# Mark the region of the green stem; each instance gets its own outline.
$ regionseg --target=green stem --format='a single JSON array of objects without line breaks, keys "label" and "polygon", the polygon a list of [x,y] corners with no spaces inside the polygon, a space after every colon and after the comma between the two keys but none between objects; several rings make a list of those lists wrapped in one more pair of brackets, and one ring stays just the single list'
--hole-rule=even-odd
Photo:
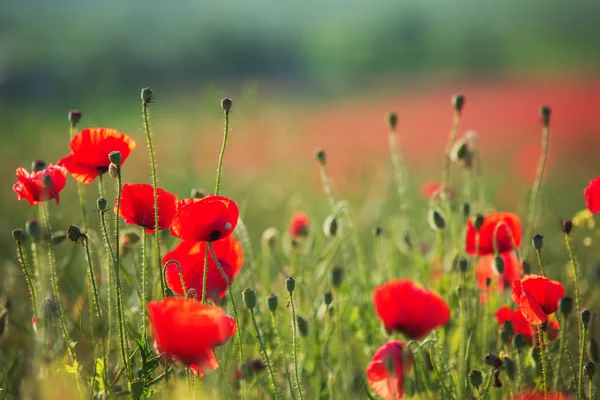
[{"label": "green stem", "polygon": [[181,285],[182,286],[182,290],[184,297],[188,297],[188,291],[187,291],[182,271],[181,266],[176,260],[172,259],[173,260],[169,260],[164,264],[163,269],[166,274],[167,268],[167,266],[172,263],[176,265],[178,269],[179,276]]},{"label": "green stem", "polygon": [[147,277],[148,273],[147,250],[147,235],[146,230],[142,227],[142,308],[142,339],[145,344],[147,336],[147,332],[146,303],[148,302],[147,293]]},{"label": "green stem", "polygon": [[254,327],[257,335],[257,339],[266,362],[269,373],[271,383],[272,397],[275,399],[279,399],[280,397],[275,378],[271,365],[270,359],[267,352],[257,323],[253,309],[250,309],[250,312]]},{"label": "green stem", "polygon": [[[154,203],[155,231],[155,240],[156,260],[157,258],[159,269],[162,264],[161,256],[160,241],[159,221],[158,198],[158,193],[157,178],[155,157],[149,120],[148,103],[142,101],[143,122],[149,151],[151,166]],[[164,296],[166,285],[162,271],[159,271],[161,281],[161,296]]]},{"label": "green stem", "polygon": [[577,264],[573,254],[569,235],[565,233],[565,241],[568,252],[573,269],[573,273],[575,288],[575,292],[576,310],[579,317],[579,354],[580,364],[578,374],[578,387],[577,394],[578,398],[583,397],[583,357],[585,346],[585,329],[580,317],[581,313],[581,309],[579,289],[579,278]]},{"label": "green stem", "polygon": [[203,274],[202,291],[201,300],[202,304],[206,304],[206,296],[208,268],[208,245],[205,249],[204,261],[203,268]]},{"label": "green stem", "polygon": [[88,278],[90,282],[92,289],[92,296],[97,317],[101,319],[102,315],[97,287],[94,272],[92,263],[92,259],[89,246],[89,239],[87,233],[82,237],[84,237],[84,244],[86,253],[86,257],[88,264]]},{"label": "green stem", "polygon": [[32,307],[33,317],[37,324],[38,320],[37,307],[36,292],[32,277],[27,266],[26,260],[24,256],[21,243],[18,241],[16,241],[17,251],[18,255],[18,259],[20,263],[25,277],[28,285],[32,301]]},{"label": "green stem", "polygon": [[296,388],[300,399],[304,400],[304,396],[303,394],[299,376],[298,355],[298,346],[297,327],[295,305],[292,292],[289,296],[292,313],[292,325],[293,329],[292,338],[292,343],[293,351],[292,349],[293,356]]},{"label": "green stem", "polygon": [[[104,240],[106,255],[106,274],[107,280],[106,284],[107,290],[107,323],[108,325],[105,350],[104,358],[106,371],[110,371],[110,366],[109,366],[112,342],[113,314],[113,287],[112,270],[111,266],[115,259],[111,243],[105,214],[107,210],[99,210],[100,216],[102,235]],[[103,175],[100,175],[98,189],[100,198],[104,198],[104,186]]]},{"label": "green stem", "polygon": [[448,187],[450,179],[451,158],[450,154],[455,142],[459,127],[461,118],[461,111],[455,110],[453,119],[453,123],[446,149],[445,156],[445,163],[443,172],[442,189],[443,191]]},{"label": "green stem", "polygon": [[215,195],[219,195],[220,183],[221,179],[222,165],[228,138],[229,128],[229,117],[230,111],[224,111],[225,121],[223,140],[218,162],[216,181],[215,191]]},{"label": "green stem", "polygon": [[325,193],[327,197],[330,204],[331,209],[334,210],[336,202],[335,196],[332,187],[331,182],[325,163],[321,163],[320,171]]},{"label": "green stem", "polygon": [[284,344],[280,337],[276,319],[276,315],[273,311],[271,314],[271,321],[273,334],[277,345],[280,349],[282,361],[286,374],[288,384],[291,396],[293,400],[297,400],[294,391],[290,373],[288,368],[287,361],[285,354]]},{"label": "green stem", "polygon": [[584,378],[583,373],[584,366],[585,344],[585,340],[587,332],[587,329],[584,327],[582,331],[582,338],[579,350],[579,368],[578,375],[579,373],[578,380],[578,396],[581,396],[581,400],[585,398]]},{"label": "green stem", "polygon": [[525,374],[524,367],[524,362],[523,355],[521,349],[517,349],[518,369],[518,389],[521,390],[523,389],[524,377],[524,372]]},{"label": "green stem", "polygon": [[563,323],[560,327],[559,350],[556,366],[554,378],[553,385],[554,390],[559,390],[560,375],[566,344],[566,336],[565,332],[568,331],[568,318],[565,317]]},{"label": "green stem", "polygon": [[546,274],[544,270],[541,258],[541,251],[536,249],[536,256],[540,269],[542,276],[546,277]]},{"label": "green stem", "polygon": [[542,330],[538,325],[537,330],[538,339],[540,347],[540,355],[542,367],[542,379],[544,399],[546,399],[548,387],[547,382],[547,371],[546,358],[544,348],[545,344]]}]

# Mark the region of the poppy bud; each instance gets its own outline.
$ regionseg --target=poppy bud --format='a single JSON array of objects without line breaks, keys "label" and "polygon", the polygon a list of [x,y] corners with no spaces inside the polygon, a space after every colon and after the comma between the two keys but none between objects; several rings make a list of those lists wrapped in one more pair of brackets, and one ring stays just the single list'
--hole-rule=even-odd
[{"label": "poppy bud", "polygon": [[271,294],[268,298],[267,296],[267,306],[271,313],[275,313],[278,307],[278,298],[275,294]]},{"label": "poppy bud", "polygon": [[475,231],[479,231],[484,222],[484,216],[481,214],[477,214],[474,221],[474,228],[477,230]]},{"label": "poppy bud", "polygon": [[221,101],[221,107],[223,111],[227,114],[229,113],[232,107],[232,99],[228,98],[223,98]]},{"label": "poppy bud", "polygon": [[541,113],[543,121],[543,123],[545,126],[549,125],[551,114],[551,108],[547,106],[542,106],[541,109]]},{"label": "poppy bud", "polygon": [[486,288],[489,288],[491,286],[492,282],[493,282],[491,278],[487,277],[489,278],[486,278],[485,284]]},{"label": "poppy bud", "polygon": [[85,235],[82,233],[80,228],[76,225],[70,225],[67,231],[67,238],[72,241],[78,243],[82,243],[84,239]]},{"label": "poppy bud", "polygon": [[496,275],[502,275],[504,271],[505,264],[503,259],[500,255],[496,255],[492,264],[492,266]]},{"label": "poppy bud", "polygon": [[291,295],[295,289],[296,284],[295,280],[291,277],[290,277],[285,281],[286,289]]},{"label": "poppy bud", "polygon": [[41,226],[37,220],[35,219],[31,219],[26,223],[25,228],[27,235],[31,237],[35,242],[39,241],[42,235],[42,230]]},{"label": "poppy bud", "polygon": [[472,386],[477,389],[480,387],[483,381],[482,373],[478,370],[472,370],[469,374],[469,379]]},{"label": "poppy bud", "polygon": [[458,260],[458,268],[461,273],[465,273],[467,271],[468,267],[468,261],[466,258],[462,257]]},{"label": "poppy bud", "polygon": [[503,325],[501,334],[504,342],[509,342],[515,333],[513,325],[511,321],[505,321]]},{"label": "poppy bud", "polygon": [[76,126],[79,122],[81,119],[82,115],[81,111],[77,110],[70,110],[68,114],[68,119],[69,123],[73,126]]},{"label": "poppy bud", "polygon": [[323,165],[325,165],[326,159],[326,151],[321,149],[316,151],[316,157],[319,162]]},{"label": "poppy bud", "polygon": [[190,288],[187,292],[187,297],[188,299],[192,299],[197,300],[198,298],[198,296],[196,290],[194,288]]},{"label": "poppy bud", "polygon": [[501,361],[497,355],[491,352],[488,352],[485,357],[484,360],[486,365],[496,368],[499,368],[501,365]]},{"label": "poppy bud", "polygon": [[167,287],[166,287],[164,291],[164,296],[165,298],[170,297],[175,297],[175,294],[171,288]]},{"label": "poppy bud", "polygon": [[512,380],[514,379],[516,370],[514,361],[510,358],[505,356],[503,359],[503,366],[506,371],[508,376]]},{"label": "poppy bud", "polygon": [[325,305],[329,305],[331,304],[333,300],[333,296],[331,291],[327,291],[324,295],[324,301]]},{"label": "poppy bud", "polygon": [[109,166],[108,171],[109,176],[114,179],[118,178],[119,174],[118,168],[115,164],[111,163]]},{"label": "poppy bud", "polygon": [[589,310],[585,309],[581,312],[580,318],[583,325],[584,329],[587,329],[591,316],[591,312]]},{"label": "poppy bud", "polygon": [[566,318],[572,312],[574,305],[573,299],[567,296],[565,296],[559,300],[558,305],[560,313],[564,315]]},{"label": "poppy bud", "polygon": [[461,112],[464,106],[465,100],[465,99],[464,95],[460,94],[459,94],[452,96],[452,104],[454,108],[457,112]]},{"label": "poppy bud", "polygon": [[412,250],[412,243],[411,238],[409,233],[407,232],[404,236],[404,242],[408,248]]},{"label": "poppy bud", "polygon": [[323,229],[325,236],[329,238],[334,237],[336,236],[338,229],[338,224],[337,219],[333,216],[329,215],[325,220],[323,225]]},{"label": "poppy bud", "polygon": [[62,231],[56,231],[52,233],[51,238],[51,244],[57,246],[64,242],[67,238],[66,232]]},{"label": "poppy bud", "polygon": [[502,384],[500,380],[500,369],[498,368],[497,367],[494,371],[494,381],[492,385],[494,387],[498,388],[502,387]]},{"label": "poppy bud", "polygon": [[527,275],[531,273],[531,265],[528,261],[524,260],[523,260],[522,264],[523,270],[525,275]]},{"label": "poppy bud", "polygon": [[587,352],[588,356],[593,362],[598,363],[600,360],[600,356],[598,346],[596,339],[593,336],[588,343],[587,348]]},{"label": "poppy bud", "polygon": [[265,371],[267,367],[266,366],[264,362],[260,359],[254,359],[250,361],[249,360],[248,365],[249,369],[254,373],[259,373]]},{"label": "poppy bud", "polygon": [[470,203],[464,203],[463,206],[463,214],[464,218],[468,218],[470,214],[471,210],[471,206]]},{"label": "poppy bud", "polygon": [[97,207],[99,211],[105,211],[107,208],[107,201],[104,197],[100,197],[97,201]]},{"label": "poppy bud", "polygon": [[151,89],[147,87],[141,90],[141,101],[142,99],[143,103],[148,104],[153,102],[155,98],[154,97],[152,89]]},{"label": "poppy bud", "polygon": [[445,219],[440,209],[430,209],[428,215],[428,221],[430,226],[432,230],[437,231],[443,231],[445,228],[446,224]]},{"label": "poppy bud", "polygon": [[257,300],[256,293],[253,289],[247,289],[242,292],[242,296],[244,304],[248,309],[252,310],[255,308]]},{"label": "poppy bud", "polygon": [[595,373],[595,365],[593,362],[589,362],[584,366],[583,371],[586,377],[587,377],[591,380],[593,377]]},{"label": "poppy bud", "polygon": [[15,241],[21,244],[23,244],[26,240],[26,236],[25,232],[21,229],[14,229],[12,232],[13,237]]},{"label": "poppy bud", "polygon": [[32,172],[36,172],[43,171],[47,166],[46,162],[42,160],[34,160],[32,163],[31,170],[32,168]]},{"label": "poppy bud", "polygon": [[274,249],[277,243],[277,240],[279,235],[279,231],[274,227],[270,227],[264,231],[261,239],[261,243],[263,247],[263,249]]},{"label": "poppy bud", "polygon": [[195,188],[191,190],[191,197],[194,198],[199,199],[204,198],[207,194],[205,190],[200,188]]},{"label": "poppy bud", "polygon": [[128,383],[129,389],[131,396],[132,399],[137,400],[141,399],[144,391],[144,382],[141,380],[137,379]]},{"label": "poppy bud", "polygon": [[377,237],[381,236],[383,232],[383,228],[382,228],[378,226],[373,228],[373,234],[376,238]]},{"label": "poppy bud", "polygon": [[471,152],[469,148],[468,144],[466,140],[460,140],[455,143],[451,149],[450,154],[451,161],[464,163],[468,162],[471,157]]},{"label": "poppy bud", "polygon": [[512,342],[513,346],[519,351],[524,347],[526,343],[525,340],[524,336],[518,333],[513,337]]},{"label": "poppy bud", "polygon": [[539,347],[535,346],[534,346],[530,349],[529,356],[531,361],[534,366],[535,366],[538,370],[541,364],[541,352]]},{"label": "poppy bud", "polygon": [[328,275],[329,281],[334,288],[338,288],[340,287],[344,277],[344,271],[342,267],[340,266],[334,266],[331,270]]},{"label": "poppy bud", "polygon": [[42,305],[42,309],[43,315],[46,321],[51,322],[49,321],[54,321],[58,316],[58,307],[56,302],[53,297],[49,296],[48,296],[43,300]]},{"label": "poppy bud", "polygon": [[389,112],[391,113],[388,113],[387,118],[388,125],[391,131],[395,131],[397,126],[398,118],[398,117],[397,113],[393,112]]},{"label": "poppy bud", "polygon": [[298,250],[300,247],[300,242],[298,240],[294,239],[293,238],[290,242],[290,245],[293,250]]},{"label": "poppy bud", "polygon": [[301,337],[307,337],[309,333],[309,326],[307,321],[302,317],[300,316],[296,316],[297,327]]},{"label": "poppy bud", "polygon": [[108,156],[111,163],[117,165],[115,166],[120,166],[122,163],[122,155],[120,151],[114,151],[110,153],[109,154]]},{"label": "poppy bud", "polygon": [[539,234],[537,234],[533,236],[532,240],[534,248],[538,251],[542,251],[541,250],[543,246],[543,236]]},{"label": "poppy bud", "polygon": [[569,235],[573,227],[573,224],[571,220],[567,219],[563,220],[561,220],[561,231],[567,235]]}]

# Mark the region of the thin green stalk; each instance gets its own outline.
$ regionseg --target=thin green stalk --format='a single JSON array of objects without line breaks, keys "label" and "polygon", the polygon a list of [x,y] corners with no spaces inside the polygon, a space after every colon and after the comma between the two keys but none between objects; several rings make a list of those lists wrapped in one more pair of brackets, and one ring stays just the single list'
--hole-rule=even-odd
[{"label": "thin green stalk", "polygon": [[578,380],[578,395],[581,399],[585,399],[584,377],[583,372],[584,366],[585,344],[585,340],[587,332],[587,328],[583,326],[582,334],[582,338],[579,350],[579,368],[578,375],[579,373]]},{"label": "thin green stalk", "polygon": [[523,389],[524,381],[524,373],[525,375],[524,366],[524,360],[523,355],[521,349],[517,350],[518,371],[518,389],[521,390]]},{"label": "thin green stalk", "polygon": [[163,265],[163,270],[166,275],[167,267],[168,265],[172,263],[176,265],[178,269],[179,276],[181,285],[182,286],[182,290],[184,297],[188,297],[188,291],[187,291],[182,271],[181,266],[176,260],[169,260]]},{"label": "thin green stalk", "polygon": [[298,346],[297,327],[295,305],[292,292],[289,296],[292,313],[292,326],[293,330],[292,343],[293,350],[292,351],[293,356],[296,388],[300,399],[304,400],[304,396],[303,394],[299,376],[298,355]]},{"label": "thin green stalk", "polygon": [[215,195],[219,195],[221,176],[223,160],[227,143],[228,136],[229,130],[229,117],[230,111],[226,109],[224,111],[225,120],[224,129],[223,141],[219,157],[217,171],[215,191]]},{"label": "thin green stalk", "polygon": [[147,336],[147,332],[146,303],[148,302],[147,293],[147,277],[148,273],[147,250],[147,235],[146,230],[142,227],[142,308],[142,339],[145,344]]},{"label": "thin green stalk", "polygon": [[32,277],[29,270],[27,266],[26,260],[23,253],[22,246],[20,241],[16,240],[17,252],[19,261],[25,277],[28,285],[32,301],[32,307],[33,317],[37,325],[38,320],[37,307],[36,292]]},{"label": "thin green stalk", "polygon": [[556,366],[554,378],[553,385],[554,390],[559,390],[560,375],[566,344],[566,334],[564,333],[568,331],[568,318],[565,317],[563,322],[560,327],[559,350]]},{"label": "thin green stalk", "polygon": [[201,300],[202,304],[206,304],[206,296],[208,268],[208,245],[205,249],[204,261],[203,268],[203,274],[202,291]]},{"label": "thin green stalk", "polygon": [[593,379],[590,378],[589,380],[588,393],[588,398],[589,400],[593,400],[595,396],[594,397],[593,383]]},{"label": "thin green stalk", "polygon": [[459,110],[455,110],[452,127],[446,149],[445,156],[445,161],[443,173],[442,188],[443,191],[448,187],[450,179],[451,157],[451,151],[454,145],[458,131],[461,119],[461,113]]},{"label": "thin green stalk", "polygon": [[[113,287],[112,270],[111,265],[114,261],[114,255],[110,239],[106,217],[107,209],[103,210],[99,210],[102,235],[104,240],[106,259],[106,270],[107,310],[107,329],[106,346],[104,346],[104,356],[105,370],[110,371],[110,358],[112,341],[113,315]],[[98,188],[99,198],[104,198],[104,184],[103,175],[101,174],[98,181]]]},{"label": "thin green stalk", "polygon": [[334,210],[335,208],[336,201],[331,182],[325,163],[326,162],[320,162],[320,171],[325,193],[330,204],[331,209]]},{"label": "thin green stalk", "polygon": [[86,257],[88,264],[88,278],[90,282],[92,289],[92,296],[94,304],[95,311],[98,318],[102,318],[102,315],[99,298],[95,277],[92,262],[92,258],[90,253],[89,242],[88,234],[84,234],[83,239],[84,237],[84,244],[86,253]]},{"label": "thin green stalk", "polygon": [[287,380],[291,396],[293,400],[297,400],[295,395],[290,373],[288,368],[287,361],[285,354],[284,344],[279,333],[276,319],[276,315],[273,311],[271,314],[271,326],[275,340],[275,341],[280,349],[280,354],[282,361],[283,366],[286,373]]},{"label": "thin green stalk", "polygon": [[[159,267],[162,265],[160,243],[159,219],[158,204],[158,192],[156,166],[155,157],[150,126],[149,121],[148,102],[142,101],[143,122],[149,151],[151,166],[154,203],[155,231],[155,243],[156,257]],[[162,296],[164,296],[166,285],[162,271],[160,271],[161,288]]]},{"label": "thin green stalk", "polygon": [[[78,193],[81,213],[82,221],[82,227],[84,232],[87,233],[88,229],[87,222],[87,210],[85,206],[85,189],[83,183],[77,182]],[[71,141],[75,135],[75,124],[70,123],[69,132]]]},{"label": "thin green stalk", "polygon": [[540,269],[542,276],[546,277],[546,274],[544,270],[543,265],[541,258],[541,251],[536,249],[536,256]]},{"label": "thin green stalk", "polygon": [[537,329],[538,339],[540,347],[540,354],[542,369],[542,380],[544,399],[546,399],[548,389],[547,380],[547,371],[546,358],[544,348],[545,344],[542,330],[538,325]]},{"label": "thin green stalk", "polygon": [[258,341],[266,363],[271,383],[272,396],[274,399],[278,399],[281,397],[277,388],[277,385],[271,364],[270,359],[267,352],[255,317],[254,310],[250,308],[250,313],[257,336]]},{"label": "thin green stalk", "polygon": [[[583,363],[585,344],[585,329],[581,318],[579,318],[579,358],[580,362],[578,374],[578,387],[577,394],[578,398],[583,397]],[[575,288],[575,298],[577,315],[581,316],[581,309],[579,289],[579,278],[577,264],[572,251],[569,234],[565,233],[565,241],[568,252],[573,269],[573,273]]]},{"label": "thin green stalk", "polygon": [[460,331],[459,368],[458,374],[459,378],[458,385],[459,390],[458,393],[458,397],[465,400],[467,397],[466,385],[468,380],[467,377],[467,371],[466,360],[467,356],[466,352],[467,342],[467,321],[465,301],[464,294],[465,290],[465,280],[464,273],[460,273],[460,283],[462,288],[459,300]]}]

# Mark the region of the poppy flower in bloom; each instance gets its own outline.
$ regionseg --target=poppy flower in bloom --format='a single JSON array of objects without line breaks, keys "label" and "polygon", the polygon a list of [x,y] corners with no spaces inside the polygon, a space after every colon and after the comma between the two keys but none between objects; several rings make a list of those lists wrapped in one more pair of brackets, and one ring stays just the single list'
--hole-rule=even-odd
[{"label": "poppy flower in bloom", "polygon": [[177,203],[177,212],[171,224],[171,234],[185,240],[212,242],[227,237],[232,233],[238,222],[239,212],[237,205],[231,200],[225,197],[219,196],[209,195],[201,199],[186,199],[182,200]]},{"label": "poppy flower in bloom", "polygon": [[[366,370],[369,384],[376,394],[386,400],[395,400],[404,398],[404,384],[405,368],[404,359],[406,349],[404,343],[394,340],[386,343],[377,350],[374,355]],[[406,372],[408,373],[411,367],[412,360],[409,354],[406,358]]]},{"label": "poppy flower in bloom", "polygon": [[[155,230],[155,222],[154,191],[152,186],[147,184],[125,184],[122,188],[119,215],[123,217],[126,223],[140,226],[145,228],[147,233],[153,233]],[[157,187],[159,219],[159,230],[165,229],[169,227],[176,213],[177,196],[160,188]],[[117,199],[115,199],[115,213],[117,206]]]},{"label": "poppy flower in bloom", "polygon": [[56,204],[60,203],[59,192],[65,187],[67,171],[64,167],[50,165],[41,171],[35,171],[30,173],[23,168],[17,168],[16,173],[18,181],[13,186],[13,191],[17,194],[18,200],[27,199],[31,206],[44,201],[55,199]]},{"label": "poppy flower in bloom", "polygon": [[541,392],[537,392],[536,389],[528,392],[523,392],[511,397],[511,400],[571,400],[574,398],[568,395],[558,392],[549,392],[545,394]]},{"label": "poppy flower in bloom", "polygon": [[[162,260],[164,265],[171,260],[177,261],[180,265],[185,286],[187,290],[194,289],[198,297],[202,296],[206,242],[182,241],[175,249],[165,255]],[[240,271],[244,261],[242,246],[232,234],[225,238],[212,243],[217,260],[231,283]],[[214,300],[223,298],[227,290],[227,283],[215,263],[209,250],[207,262],[207,298]],[[176,264],[170,262],[166,268],[166,280],[169,287],[177,294],[183,295],[179,270]]]},{"label": "poppy flower in bloom", "polygon": [[376,312],[387,330],[400,332],[416,340],[423,338],[434,329],[444,325],[449,321],[450,313],[448,305],[438,294],[426,290],[416,285],[413,281],[406,279],[391,280],[383,285],[374,289],[373,300]]},{"label": "poppy flower in bloom", "polygon": [[472,220],[467,221],[466,244],[466,252],[471,255],[479,255],[481,256],[505,252],[519,247],[522,240],[522,228],[520,220],[516,214],[508,212],[494,212],[486,215],[478,234]]},{"label": "poppy flower in bloom", "polygon": [[294,213],[291,219],[289,227],[289,233],[292,238],[297,238],[304,237],[308,236],[310,225],[310,217],[303,212],[299,211]]},{"label": "poppy flower in bloom", "polygon": [[[499,254],[504,262],[504,269],[503,273],[499,275],[495,267],[495,260],[496,256],[492,255],[483,256],[479,259],[476,270],[478,287],[483,291],[481,299],[484,303],[494,287],[500,292],[508,287],[512,287],[512,282],[516,279],[520,279],[523,273],[523,269],[515,252],[511,251]],[[486,281],[491,279],[497,283],[488,287]]]},{"label": "poppy flower in bloom", "polygon": [[533,325],[539,325],[548,320],[548,316],[558,310],[558,302],[560,298],[564,297],[565,291],[561,283],[542,276],[531,274],[520,280],[515,280],[513,283],[512,299],[519,307],[526,320]]},{"label": "poppy flower in bloom", "polygon": [[584,189],[584,195],[586,203],[588,210],[592,213],[596,213],[600,212],[600,176],[590,181],[589,185]]},{"label": "poppy flower in bloom", "polygon": [[69,155],[60,160],[58,164],[65,167],[77,181],[85,184],[89,184],[98,176],[106,172],[110,164],[109,158],[109,154],[114,151],[120,151],[124,163],[130,154],[136,147],[135,141],[128,136],[114,129],[106,128],[85,128],[72,138],[70,145],[71,151]]},{"label": "poppy flower in bloom", "polygon": [[[436,182],[428,181],[421,184],[420,189],[420,193],[422,197],[428,199],[434,196],[439,195],[442,189],[442,183]],[[446,196],[451,199],[454,195],[451,189],[446,188]]]},{"label": "poppy flower in bloom", "polygon": [[213,352],[214,348],[227,342],[233,335],[236,329],[235,321],[219,307],[205,305],[197,301],[180,297],[168,297],[159,301],[152,301],[148,303],[148,313],[156,348],[160,353],[165,352],[168,359],[174,359],[188,366],[201,375],[204,369],[218,369],[218,363]]}]

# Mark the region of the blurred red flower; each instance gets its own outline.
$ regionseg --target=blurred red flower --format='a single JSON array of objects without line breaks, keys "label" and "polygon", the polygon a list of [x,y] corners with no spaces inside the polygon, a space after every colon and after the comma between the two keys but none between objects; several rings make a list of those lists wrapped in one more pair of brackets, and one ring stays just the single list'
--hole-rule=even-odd
[{"label": "blurred red flower", "polygon": [[478,234],[472,220],[467,221],[466,242],[466,252],[471,255],[479,255],[481,256],[509,251],[519,247],[522,240],[522,229],[520,219],[516,214],[508,212],[494,212],[484,216],[484,220]]},{"label": "blurred red flower", "polygon": [[50,163],[48,167],[40,171],[34,171],[30,173],[23,168],[17,168],[16,173],[18,181],[13,186],[13,190],[17,195],[18,200],[27,199],[31,206],[44,201],[55,199],[56,204],[60,203],[59,193],[64,187],[66,183],[67,170],[60,166],[54,166]]},{"label": "blurred red flower", "polygon": [[531,391],[523,392],[511,397],[511,400],[571,400],[574,398],[568,395],[558,392],[549,392],[545,394],[541,392],[537,392],[534,388]]},{"label": "blurred red flower", "polygon": [[[520,279],[523,273],[523,269],[518,257],[514,251],[500,253],[500,256],[504,262],[504,272],[499,276],[495,267],[495,255],[480,256],[476,270],[478,287],[483,291],[481,301],[485,302],[493,289],[495,288],[500,292],[506,288],[511,287],[513,280]],[[492,279],[492,282],[496,281],[496,285],[487,286],[487,279]]]},{"label": "blurred red flower", "polygon": [[294,213],[291,219],[289,227],[289,232],[292,238],[298,238],[307,236],[309,232],[310,224],[310,217],[303,212],[299,211]]},{"label": "blurred red flower", "polygon": [[[420,188],[420,192],[421,196],[427,199],[440,194],[443,185],[439,182],[427,181],[421,184]],[[455,195],[451,189],[447,188],[446,191],[446,195],[450,200]]]},{"label": "blurred red flower", "polygon": [[[532,326],[525,318],[519,308],[512,310],[508,306],[504,306],[499,308],[494,315],[496,317],[499,327],[502,327],[506,321],[511,321],[516,335],[518,333],[525,337],[531,346],[535,337],[537,347],[539,347],[539,340],[537,332],[533,330]],[[549,319],[548,322],[547,332],[549,340],[555,340],[560,330],[560,325],[556,319]]]},{"label": "blurred red flower", "polygon": [[[152,186],[148,184],[125,184],[122,188],[119,215],[124,218],[126,223],[140,226],[145,228],[147,233],[153,233],[155,230],[155,222],[154,191]],[[157,188],[159,217],[159,231],[169,227],[176,213],[177,196],[160,188]],[[114,209],[116,213],[117,201],[115,198]]]},{"label": "blurred red flower", "polygon": [[201,374],[204,369],[218,369],[218,363],[213,352],[214,348],[227,342],[235,333],[236,327],[234,320],[219,307],[204,305],[197,301],[180,297],[168,297],[159,301],[152,301],[148,303],[148,313],[151,325],[155,346],[160,353],[165,352],[168,358],[177,360]]},{"label": "blurred red flower", "polygon": [[405,279],[391,280],[385,284],[374,288],[373,300],[376,312],[387,330],[400,332],[416,340],[423,338],[433,330],[438,327],[445,325],[450,320],[450,311],[448,305],[438,294],[426,290],[416,285],[413,281]]},{"label": "blurred red flower", "polygon": [[97,176],[106,172],[110,164],[109,158],[109,154],[114,151],[120,151],[124,163],[130,154],[136,147],[135,141],[128,136],[114,129],[106,128],[86,128],[81,131],[72,139],[70,144],[71,150],[70,154],[59,161],[58,165],[64,166],[76,180],[82,183],[87,184],[91,183]]},{"label": "blurred red flower", "polygon": [[171,234],[184,240],[212,242],[229,236],[233,231],[237,224],[239,215],[239,211],[235,202],[225,197],[219,196],[209,195],[201,199],[186,199],[182,200],[177,203],[177,212],[171,224]]},{"label": "blurred red flower", "polygon": [[[204,271],[204,262],[206,247],[206,242],[188,241],[182,241],[175,249],[164,255],[162,262],[164,266],[170,260],[176,260],[181,266],[183,279],[187,290],[194,289],[198,297],[202,297],[202,291]],[[239,272],[244,262],[243,250],[241,244],[231,235],[225,238],[212,243],[215,254],[220,265],[231,283]],[[227,284],[215,263],[209,250],[207,265],[207,298],[214,301],[223,297],[227,290]],[[184,295],[177,264],[171,263],[166,266],[166,280],[169,287],[177,294]]]},{"label": "blurred red flower", "polygon": [[405,354],[406,349],[404,343],[395,340],[389,341],[383,345],[375,352],[372,360],[369,364],[366,371],[369,384],[376,394],[386,400],[397,400],[404,398],[404,381],[405,371],[404,356],[406,356],[406,372],[408,373],[411,367],[412,361],[410,354]]},{"label": "blurred red flower", "polygon": [[513,283],[512,299],[519,307],[526,320],[533,325],[539,325],[548,320],[548,316],[558,310],[558,301],[565,295],[564,288],[560,282],[552,280],[542,276],[531,274],[519,280],[515,280]]},{"label": "blurred red flower", "polygon": [[589,185],[584,189],[584,195],[586,203],[588,210],[592,213],[596,213],[600,212],[600,176],[596,178],[589,181]]}]

